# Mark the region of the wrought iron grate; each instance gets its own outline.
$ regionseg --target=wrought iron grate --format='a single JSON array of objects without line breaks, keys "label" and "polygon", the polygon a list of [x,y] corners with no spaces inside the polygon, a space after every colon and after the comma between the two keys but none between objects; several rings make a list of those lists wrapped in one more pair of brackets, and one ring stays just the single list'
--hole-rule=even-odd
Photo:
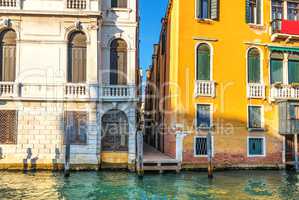
[{"label": "wrought iron grate", "polygon": [[1,110],[0,113],[0,144],[16,144],[17,140],[17,112],[13,110]]}]

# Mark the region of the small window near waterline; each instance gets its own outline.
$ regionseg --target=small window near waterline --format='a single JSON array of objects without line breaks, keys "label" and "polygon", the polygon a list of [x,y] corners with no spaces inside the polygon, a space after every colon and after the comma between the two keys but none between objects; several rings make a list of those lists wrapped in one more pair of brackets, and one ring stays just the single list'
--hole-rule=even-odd
[{"label": "small window near waterline", "polygon": [[198,156],[207,156],[208,152],[207,151],[207,137],[196,137],[195,140],[195,155]]},{"label": "small window near waterline", "polygon": [[262,137],[259,138],[255,137],[250,137],[252,138],[248,138],[248,155],[251,156],[264,156],[265,154],[265,139]]}]

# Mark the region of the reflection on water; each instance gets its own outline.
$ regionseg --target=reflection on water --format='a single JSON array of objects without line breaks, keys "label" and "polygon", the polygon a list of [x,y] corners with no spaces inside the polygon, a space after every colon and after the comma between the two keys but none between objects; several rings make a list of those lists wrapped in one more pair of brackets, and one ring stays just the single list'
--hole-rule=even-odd
[{"label": "reflection on water", "polygon": [[281,199],[286,200],[299,199],[299,187],[298,176],[294,173],[288,173],[281,171],[229,171],[227,172],[216,172],[214,180],[208,180],[206,173],[200,172],[188,172],[180,174],[146,175],[142,180],[137,178],[135,174],[120,172],[82,172],[72,173],[70,178],[65,179],[61,173],[40,172],[23,174],[24,173],[0,172],[0,199],[34,199],[38,200],[49,199],[82,200],[138,199],[145,200],[153,200],[180,199],[185,200],[192,199],[216,200],[214,199],[225,200],[237,199],[244,200],[250,199],[259,200],[277,200]]}]

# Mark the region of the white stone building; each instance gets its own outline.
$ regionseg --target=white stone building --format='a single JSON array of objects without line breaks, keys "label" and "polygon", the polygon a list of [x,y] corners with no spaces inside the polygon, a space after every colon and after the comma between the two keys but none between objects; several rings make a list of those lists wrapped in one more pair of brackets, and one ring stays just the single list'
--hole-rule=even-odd
[{"label": "white stone building", "polygon": [[133,167],[135,160],[135,138],[137,121],[138,91],[139,78],[138,61],[138,0],[0,0],[0,168],[45,168],[62,167],[65,159],[65,135],[68,129],[70,134],[71,150],[70,158],[72,166],[87,168],[95,168],[112,164]]}]

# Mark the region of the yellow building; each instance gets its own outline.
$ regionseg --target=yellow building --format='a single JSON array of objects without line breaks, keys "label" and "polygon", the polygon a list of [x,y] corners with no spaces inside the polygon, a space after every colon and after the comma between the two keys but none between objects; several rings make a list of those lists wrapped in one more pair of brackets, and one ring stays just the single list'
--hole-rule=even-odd
[{"label": "yellow building", "polygon": [[295,153],[299,122],[299,18],[299,2],[278,0],[238,0],[233,1],[213,0],[171,0],[162,25],[160,41],[156,46],[153,61],[148,78],[146,102],[146,141],[167,154],[181,160],[184,168],[205,167],[207,162],[207,132],[212,131],[212,145],[213,163],[218,168],[241,167],[283,167],[295,159]]}]

